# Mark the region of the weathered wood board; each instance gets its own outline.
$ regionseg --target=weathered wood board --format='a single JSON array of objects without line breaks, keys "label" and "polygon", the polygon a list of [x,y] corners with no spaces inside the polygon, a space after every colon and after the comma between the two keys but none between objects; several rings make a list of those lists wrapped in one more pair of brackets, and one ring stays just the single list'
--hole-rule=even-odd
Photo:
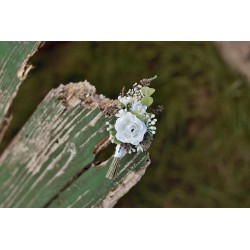
[{"label": "weathered wood board", "polygon": [[32,66],[28,61],[31,56],[36,52],[41,42],[0,42],[0,142],[8,125],[10,121],[10,115],[8,115],[8,111],[13,100],[17,93],[19,87],[26,77]]},{"label": "weathered wood board", "polygon": [[146,153],[130,155],[125,155],[119,164],[117,177],[112,181],[105,178],[111,158],[97,166],[93,165],[97,152],[103,149],[108,135],[105,124],[107,119],[101,111],[115,102],[95,93],[95,87],[86,82],[73,83],[62,85],[50,92],[0,158],[0,207],[113,207],[117,200],[139,181],[149,164],[149,160]]}]

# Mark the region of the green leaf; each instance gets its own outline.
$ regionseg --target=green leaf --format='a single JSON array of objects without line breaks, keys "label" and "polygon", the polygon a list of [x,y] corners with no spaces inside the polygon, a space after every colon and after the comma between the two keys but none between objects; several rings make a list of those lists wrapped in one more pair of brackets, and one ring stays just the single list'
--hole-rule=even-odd
[{"label": "green leaf", "polygon": [[132,111],[129,111],[133,114],[136,115],[137,118],[143,121],[146,119],[143,117],[143,116],[136,112]]},{"label": "green leaf", "polygon": [[153,98],[149,96],[146,96],[142,98],[141,102],[142,104],[147,106],[148,108],[153,102]]},{"label": "green leaf", "polygon": [[142,86],[141,91],[144,96],[150,96],[156,91],[154,90],[156,89],[147,87],[143,87]]},{"label": "green leaf", "polygon": [[115,138],[114,141],[115,144],[122,144],[122,142]]}]

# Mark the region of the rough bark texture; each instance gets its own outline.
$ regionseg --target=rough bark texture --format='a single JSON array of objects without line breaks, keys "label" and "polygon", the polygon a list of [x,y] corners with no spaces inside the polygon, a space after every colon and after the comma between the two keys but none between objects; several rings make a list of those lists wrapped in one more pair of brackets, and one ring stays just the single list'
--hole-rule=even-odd
[{"label": "rough bark texture", "polygon": [[0,42],[0,142],[7,128],[10,121],[11,117],[8,113],[8,111],[15,96],[16,96],[18,89],[20,85],[25,79],[32,66],[29,62],[29,58],[36,52],[41,43],[39,42]]},{"label": "rough bark texture", "polygon": [[242,74],[247,78],[249,83],[250,83],[250,42],[245,41],[243,42],[233,42],[225,41],[223,42],[216,42],[217,45],[221,54],[224,59],[230,66],[238,71]]},{"label": "rough bark texture", "polygon": [[35,112],[0,158],[0,207],[112,207],[122,195],[138,182],[149,164],[148,156],[144,153],[129,155],[125,155],[118,166],[118,174],[113,182],[104,177],[112,160],[111,158],[97,166],[93,165],[96,155],[108,145],[107,140],[108,134],[104,123],[108,120],[101,111],[115,103],[102,95],[97,95],[94,87],[85,81],[66,85],[61,85],[56,89],[51,91],[39,106]]}]

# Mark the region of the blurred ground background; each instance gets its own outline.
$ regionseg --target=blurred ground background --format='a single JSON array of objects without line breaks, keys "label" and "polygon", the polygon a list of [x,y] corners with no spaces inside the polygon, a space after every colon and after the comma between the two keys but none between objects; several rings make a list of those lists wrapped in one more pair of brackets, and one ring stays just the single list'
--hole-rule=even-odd
[{"label": "blurred ground background", "polygon": [[152,85],[156,90],[154,96],[156,105],[162,103],[166,110],[159,116],[158,130],[150,150],[150,155],[152,163],[139,183],[117,203],[117,207],[250,207],[250,118],[249,114],[250,104],[250,96],[249,83],[240,75],[234,71],[222,60],[214,43],[208,42],[49,42],[30,60],[36,68],[29,73],[28,77],[20,89],[11,110],[14,116],[13,120],[1,146],[2,151],[33,112],[37,105],[51,89],[56,87],[61,83],[77,82],[86,79],[96,87],[98,92],[115,99],[123,86],[129,87],[141,79],[159,75]]}]

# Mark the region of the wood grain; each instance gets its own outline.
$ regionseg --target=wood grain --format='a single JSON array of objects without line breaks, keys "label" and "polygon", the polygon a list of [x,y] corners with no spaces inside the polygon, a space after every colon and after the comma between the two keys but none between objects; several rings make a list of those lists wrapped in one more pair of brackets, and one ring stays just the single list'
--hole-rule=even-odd
[{"label": "wood grain", "polygon": [[102,95],[97,95],[94,87],[85,81],[66,85],[61,85],[49,93],[13,141],[0,158],[0,207],[112,207],[118,200],[122,196],[139,181],[149,164],[148,156],[144,153],[124,156],[119,165],[117,177],[112,181],[105,178],[111,158],[97,166],[92,165],[96,156],[96,152],[101,153],[95,148],[108,137],[105,124],[108,119],[101,110],[112,105],[115,101],[107,99]]},{"label": "wood grain", "polygon": [[0,143],[9,123],[10,117],[8,114],[9,109],[17,93],[18,89],[20,85],[25,79],[32,66],[29,62],[29,58],[36,52],[41,42],[0,42]]}]

